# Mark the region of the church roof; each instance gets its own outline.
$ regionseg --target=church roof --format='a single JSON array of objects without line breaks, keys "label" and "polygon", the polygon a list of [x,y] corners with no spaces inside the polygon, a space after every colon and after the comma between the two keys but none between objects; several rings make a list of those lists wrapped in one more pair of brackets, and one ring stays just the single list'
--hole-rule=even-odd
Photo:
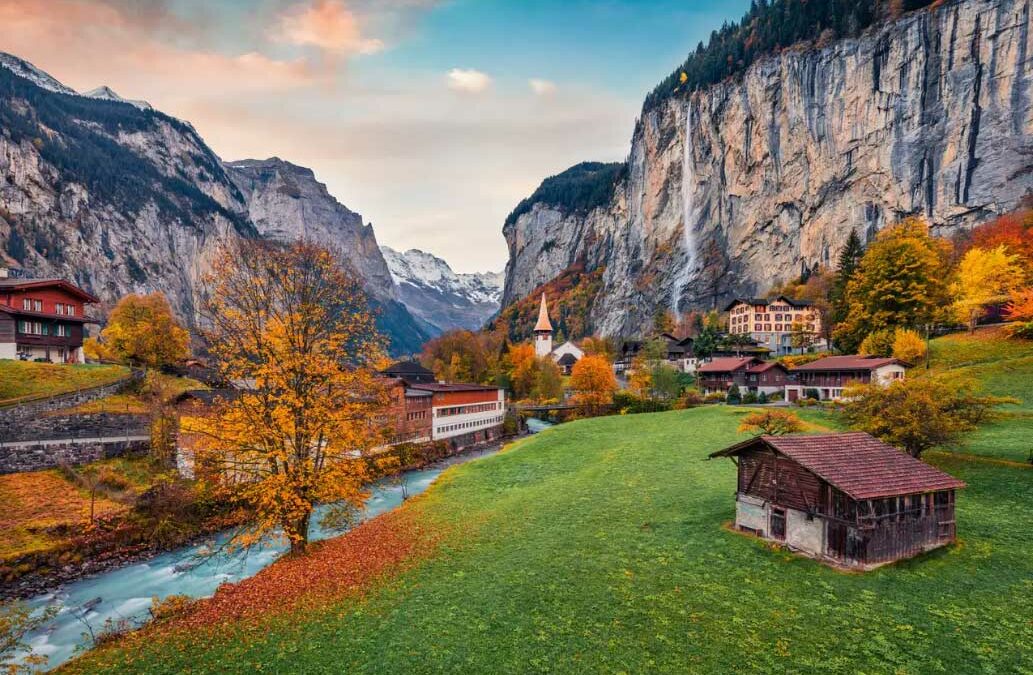
[{"label": "church roof", "polygon": [[539,313],[537,322],[534,328],[534,332],[552,332],[553,328],[549,319],[545,293],[543,291],[541,298]]}]

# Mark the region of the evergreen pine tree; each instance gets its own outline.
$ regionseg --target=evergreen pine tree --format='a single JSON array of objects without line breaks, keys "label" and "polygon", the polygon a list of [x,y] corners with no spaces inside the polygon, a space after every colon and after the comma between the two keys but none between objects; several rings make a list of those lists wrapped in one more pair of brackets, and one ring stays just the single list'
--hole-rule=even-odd
[{"label": "evergreen pine tree", "polygon": [[836,275],[831,292],[831,320],[834,325],[840,323],[846,318],[848,311],[846,299],[846,286],[855,273],[864,254],[864,247],[856,230],[852,230],[843,249],[840,254],[836,271]]}]

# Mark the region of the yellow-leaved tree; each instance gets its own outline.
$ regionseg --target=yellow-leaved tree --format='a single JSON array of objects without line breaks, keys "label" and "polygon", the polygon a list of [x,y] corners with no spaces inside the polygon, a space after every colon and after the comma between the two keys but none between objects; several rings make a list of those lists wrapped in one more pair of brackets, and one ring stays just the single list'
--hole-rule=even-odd
[{"label": "yellow-leaved tree", "polygon": [[604,356],[597,354],[587,354],[576,362],[572,369],[569,386],[574,392],[570,403],[586,406],[588,414],[597,414],[601,407],[612,404],[614,392],[619,388],[610,363]]},{"label": "yellow-leaved tree", "polygon": [[1009,253],[1004,244],[992,249],[972,248],[966,253],[959,264],[955,281],[951,286],[951,291],[954,298],[953,309],[958,320],[968,323],[970,332],[974,331],[977,321],[987,305],[1006,302],[1012,292],[1022,287],[1025,275],[1024,269],[1018,256]]},{"label": "yellow-leaved tree", "polygon": [[177,362],[189,357],[189,333],[177,320],[165,295],[157,291],[146,295],[130,294],[120,299],[108,317],[107,326],[100,332],[100,341],[92,341],[84,347],[90,357],[156,368]]},{"label": "yellow-leaved tree", "polygon": [[214,362],[225,380],[246,383],[241,395],[220,405],[212,415],[190,418],[188,432],[196,437],[195,465],[207,467],[207,475],[252,507],[253,521],[234,539],[237,545],[249,545],[277,529],[288,537],[292,553],[305,552],[315,506],[326,505],[322,525],[341,528],[353,522],[366,497],[367,456],[390,432],[380,425],[390,398],[375,374],[385,363],[382,338],[375,330],[367,299],[354,275],[342,268],[337,257],[317,245],[302,242],[285,249],[262,242],[246,242],[222,250],[213,266],[214,271],[205,281],[203,334]]}]

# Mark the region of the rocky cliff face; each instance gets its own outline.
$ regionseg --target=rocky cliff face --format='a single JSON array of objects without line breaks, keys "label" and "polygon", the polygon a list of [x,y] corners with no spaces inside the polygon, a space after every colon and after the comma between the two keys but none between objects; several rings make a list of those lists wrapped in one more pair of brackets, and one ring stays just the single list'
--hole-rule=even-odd
[{"label": "rocky cliff face", "polygon": [[967,0],[916,13],[825,48],[798,47],[756,63],[744,75],[685,97],[673,97],[645,113],[635,128],[626,177],[616,184],[611,202],[586,214],[570,213],[561,206],[541,202],[503,229],[510,248],[504,304],[515,301],[581,258],[589,268],[605,266],[604,283],[590,318],[594,330],[613,335],[639,332],[658,307],[683,310],[716,306],[735,295],[755,293],[817,264],[830,265],[852,229],[869,238],[882,227],[908,214],[922,215],[944,236],[1014,207],[1033,186],[1033,47],[1030,43],[1030,3],[1026,0]]},{"label": "rocky cliff face", "polygon": [[282,242],[310,238],[337,250],[358,274],[380,311],[379,326],[390,338],[395,353],[414,351],[430,336],[397,299],[393,282],[370,226],[331,196],[310,170],[278,159],[223,163],[189,124],[155,111],[142,102],[126,101],[104,88],[81,95],[19,58],[0,53],[0,265],[10,265],[32,276],[58,276],[71,279],[110,304],[129,292],[163,291],[179,315],[190,322],[195,316],[198,284],[219,246],[231,238],[264,236]]},{"label": "rocky cliff face", "polygon": [[[0,68],[0,258],[37,276],[59,276],[71,279],[110,302],[129,292],[163,290],[182,317],[194,316],[196,283],[218,245],[229,237],[254,236],[255,230],[246,218],[243,197],[226,175],[217,158],[189,125],[157,112],[138,109],[132,105],[77,96],[45,74],[7,55]],[[33,80],[15,74],[9,64],[21,65]]]},{"label": "rocky cliff face", "polygon": [[322,244],[339,253],[366,282],[367,288],[379,299],[394,298],[395,292],[390,272],[378,246],[372,227],[364,224],[361,216],[339,203],[315,177],[311,169],[298,166],[275,157],[267,160],[245,160],[226,163],[228,174],[244,196],[250,219],[262,236],[275,240],[287,242],[305,239]]},{"label": "rocky cliff face", "polygon": [[503,279],[502,273],[456,274],[445,260],[414,248],[401,253],[383,245],[382,250],[401,301],[414,316],[428,324],[438,334],[454,329],[480,329],[499,308]]}]

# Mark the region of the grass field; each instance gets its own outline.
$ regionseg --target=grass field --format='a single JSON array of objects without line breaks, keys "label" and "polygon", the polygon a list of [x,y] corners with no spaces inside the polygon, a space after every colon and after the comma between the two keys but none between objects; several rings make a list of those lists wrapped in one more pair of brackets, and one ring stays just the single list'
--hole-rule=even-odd
[{"label": "grass field", "polygon": [[108,459],[73,468],[0,475],[0,530],[5,534],[0,539],[0,564],[27,554],[65,548],[75,535],[79,534],[90,520],[90,493],[85,476],[97,476],[94,515],[98,518],[129,510],[132,499],[153,485],[159,472],[146,457],[126,457]]},{"label": "grass field", "polygon": [[[961,452],[988,456],[1015,461],[1028,461],[1033,451],[1033,342],[1006,339],[1003,329],[996,327],[977,330],[974,334],[960,333],[937,338],[931,342],[931,362],[933,374],[952,373],[970,377],[978,381],[987,392],[995,395],[1015,397],[1022,402],[1018,405],[1005,406],[1003,419],[987,425],[966,439],[960,448]],[[917,368],[912,371],[911,376],[923,376],[923,368]]]},{"label": "grass field", "polygon": [[21,399],[48,396],[72,392],[78,389],[108,384],[128,375],[130,369],[119,365],[77,364],[73,365],[31,362],[12,360],[0,360],[0,404],[6,403]]},{"label": "grass field", "polygon": [[[89,522],[90,508],[90,494],[70,482],[57,470],[0,475],[0,504],[4,505],[0,513],[0,530],[5,534],[0,540],[0,562],[26,554],[47,550],[61,544],[65,538],[53,532],[54,528],[65,525],[77,530]],[[124,506],[99,494],[94,505],[94,514],[98,517],[125,510]]]},{"label": "grass field", "polygon": [[[352,593],[286,613],[274,606],[257,618],[196,629],[186,616],[85,655],[65,669],[85,673],[269,672],[672,673],[775,672],[890,673],[1032,672],[1033,660],[1033,528],[1029,528],[1033,469],[944,453],[930,453],[927,459],[969,483],[958,499],[959,545],[865,574],[845,574],[723,528],[734,516],[735,466],[728,460],[705,461],[706,454],[743,438],[735,430],[743,409],[714,406],[666,413],[601,418],[570,423],[521,441],[502,454],[451,469],[426,494],[407,503],[396,516],[414,522],[436,542],[409,564]],[[818,426],[836,424],[820,412],[801,412]],[[322,563],[319,549],[310,555],[314,566]]]}]

